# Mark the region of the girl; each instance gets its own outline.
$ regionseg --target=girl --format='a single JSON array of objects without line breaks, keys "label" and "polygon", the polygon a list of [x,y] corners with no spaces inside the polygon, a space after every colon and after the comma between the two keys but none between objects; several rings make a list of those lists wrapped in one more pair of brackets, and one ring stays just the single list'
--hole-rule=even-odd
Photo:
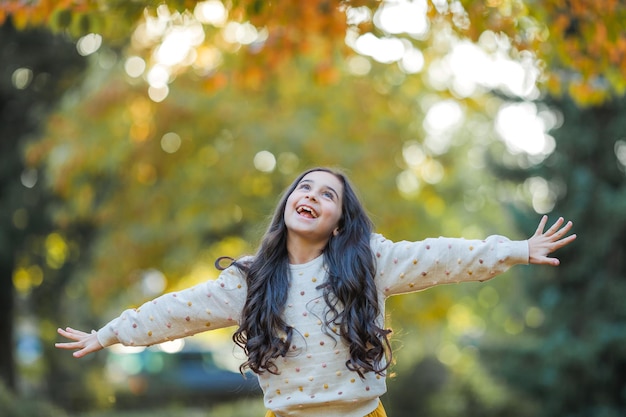
[{"label": "girl", "polygon": [[547,217],[542,218],[534,235],[526,241],[513,241],[501,236],[492,236],[484,240],[438,238],[417,242],[392,242],[372,232],[372,224],[344,174],[324,168],[315,168],[300,175],[284,194],[256,254],[232,262],[217,278],[182,291],[163,295],[135,309],[128,310],[96,332],[87,333],[69,328],[57,332],[73,342],[56,343],[57,348],[75,350],[73,356],[79,358],[117,343],[133,346],[146,346],[216,328],[238,325],[233,341],[243,348],[248,358],[240,369],[251,369],[258,377],[268,411],[266,416],[340,416],[345,417],[386,416],[378,397],[386,391],[385,374],[390,362],[389,330],[384,327],[385,300],[392,295],[418,291],[435,285],[454,282],[487,280],[517,264],[559,264],[558,259],[547,257],[550,253],[572,242],[577,235],[566,236],[572,226],[561,218],[545,232]]}]

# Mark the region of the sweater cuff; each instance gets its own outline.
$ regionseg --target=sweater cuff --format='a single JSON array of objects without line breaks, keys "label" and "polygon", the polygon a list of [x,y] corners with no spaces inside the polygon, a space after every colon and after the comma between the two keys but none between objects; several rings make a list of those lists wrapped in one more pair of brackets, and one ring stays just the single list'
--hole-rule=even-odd
[{"label": "sweater cuff", "polygon": [[510,241],[510,249],[511,257],[514,261],[514,263],[529,265],[529,249],[528,240],[524,240],[522,241]]},{"label": "sweater cuff", "polygon": [[101,345],[105,348],[114,344],[119,343],[118,337],[113,328],[112,323],[109,323],[97,331],[97,338]]}]

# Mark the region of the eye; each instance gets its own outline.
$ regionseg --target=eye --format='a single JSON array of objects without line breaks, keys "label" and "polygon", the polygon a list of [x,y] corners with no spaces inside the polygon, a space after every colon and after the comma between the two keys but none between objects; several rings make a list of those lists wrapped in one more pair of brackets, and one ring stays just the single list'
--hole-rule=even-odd
[{"label": "eye", "polygon": [[325,191],[321,194],[325,197],[330,199],[334,199],[334,194],[332,192],[328,191]]},{"label": "eye", "polygon": [[310,185],[305,183],[301,184],[300,183],[299,189],[308,190],[310,189]]}]

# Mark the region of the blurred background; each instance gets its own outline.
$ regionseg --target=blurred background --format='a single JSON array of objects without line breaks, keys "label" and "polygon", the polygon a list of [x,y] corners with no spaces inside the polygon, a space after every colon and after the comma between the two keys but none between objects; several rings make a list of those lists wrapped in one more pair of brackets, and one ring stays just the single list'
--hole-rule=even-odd
[{"label": "blurred background", "polygon": [[392,240],[418,240],[439,235],[481,238],[493,233],[523,240],[532,234],[542,214],[574,220],[578,241],[555,254],[563,261],[559,268],[519,266],[493,281],[439,287],[389,300],[388,310],[396,358],[384,403],[390,416],[614,417],[626,414],[626,5],[616,0],[488,0],[220,1],[7,0],[0,5],[0,415],[10,417],[263,416],[264,408],[254,376],[244,380],[236,371],[242,360],[226,329],[143,350],[110,349],[80,360],[54,348],[57,327],[99,328],[122,311],[159,295],[217,277],[215,258],[253,253],[282,191],[302,169],[320,165],[343,168],[355,184],[379,231]]}]

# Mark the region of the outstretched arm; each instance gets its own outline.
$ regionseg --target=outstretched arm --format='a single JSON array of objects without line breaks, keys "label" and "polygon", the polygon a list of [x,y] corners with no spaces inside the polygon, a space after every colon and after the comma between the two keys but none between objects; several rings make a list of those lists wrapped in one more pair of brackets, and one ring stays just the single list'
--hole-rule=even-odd
[{"label": "outstretched arm", "polygon": [[98,340],[95,330],[90,333],[88,333],[67,327],[65,330],[60,328],[56,331],[61,335],[75,342],[56,343],[55,347],[68,350],[76,350],[73,354],[74,357],[79,358],[91,353],[101,350],[103,347]]},{"label": "outstretched arm", "polygon": [[557,258],[548,257],[549,254],[567,245],[576,239],[576,235],[574,234],[565,237],[571,229],[573,225],[569,220],[564,226],[564,220],[561,216],[549,229],[544,232],[548,217],[543,216],[534,235],[528,239],[529,253],[529,263],[534,264],[542,264],[558,266],[560,262]]}]

